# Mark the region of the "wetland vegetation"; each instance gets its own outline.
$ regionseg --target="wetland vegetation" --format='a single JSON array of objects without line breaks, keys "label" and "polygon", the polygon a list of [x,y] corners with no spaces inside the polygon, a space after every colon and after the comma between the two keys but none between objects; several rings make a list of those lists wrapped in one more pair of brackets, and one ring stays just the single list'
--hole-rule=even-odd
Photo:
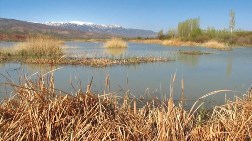
[{"label": "wetland vegetation", "polygon": [[[223,105],[214,107],[211,112],[200,108],[204,102],[200,101],[207,97],[222,92],[227,92],[230,90],[221,90],[211,92],[199,98],[188,111],[185,109],[183,99],[175,106],[171,88],[170,98],[157,101],[153,99],[139,108],[136,101],[143,101],[125,93],[124,97],[120,97],[114,93],[105,92],[100,95],[92,92],[92,80],[87,86],[85,91],[79,90],[74,95],[55,89],[54,82],[54,76],[52,71],[48,77],[44,76],[38,77],[35,81],[28,79],[22,80],[24,84],[16,84],[10,81],[2,85],[13,87],[13,96],[8,99],[1,102],[0,109],[0,139],[3,140],[119,140],[212,140],[248,140],[251,136],[252,119],[251,118],[251,89],[242,99],[238,98],[233,102],[228,101]],[[106,77],[105,86],[109,89],[109,76]],[[176,76],[175,74],[170,83],[174,83]]]},{"label": "wetland vegetation", "polygon": [[[7,42],[0,46],[0,140],[16,140],[20,141],[27,140],[33,141],[38,140],[65,140],[69,141],[76,140],[148,140],[173,141],[177,140],[186,141],[217,140],[243,140],[248,141],[252,139],[252,78],[251,74],[252,66],[252,37],[252,32],[235,29],[235,11],[229,10],[229,28],[223,28],[208,27],[203,29],[200,23],[200,18],[189,18],[177,23],[176,27],[156,32],[138,29],[129,29],[114,25],[106,25],[83,22],[54,23],[50,25],[0,18],[0,30],[0,41],[12,39],[20,42]],[[152,4],[151,13],[149,18],[155,9]],[[136,37],[141,33],[147,36]],[[125,35],[135,35],[129,37]]]},{"label": "wetland vegetation", "polygon": [[[55,38],[48,35],[42,35],[32,35],[24,42],[17,43],[14,47],[9,47],[4,48],[4,47],[0,48],[0,61],[5,62],[21,62],[35,64],[40,64],[63,65],[83,65],[95,67],[103,67],[115,65],[126,65],[143,63],[158,62],[172,61],[173,60],[168,58],[162,57],[140,57],[118,58],[107,58],[95,57],[91,58],[85,57],[67,57],[64,53],[64,49],[62,46],[63,42]],[[114,38],[104,43],[104,46],[109,53],[113,53],[117,54],[124,51],[122,49],[127,47],[127,43],[121,39],[117,38]]]},{"label": "wetland vegetation", "polygon": [[[252,109],[251,104],[251,90],[244,94],[242,98],[236,97],[233,101],[225,100],[223,104],[206,109],[201,105],[205,103],[204,99],[219,93],[225,93],[231,90],[219,90],[211,92],[194,100],[189,108],[186,104],[184,89],[184,80],[181,81],[181,99],[174,98],[173,85],[175,83],[176,75],[174,75],[170,83],[170,95],[164,96],[160,98],[154,97],[150,98],[138,97],[132,95],[129,90],[122,95],[110,91],[110,79],[109,75],[106,76],[103,93],[94,92],[92,86],[93,85],[92,79],[85,88],[77,89],[75,93],[70,93],[56,88],[53,70],[47,75],[38,76],[35,80],[24,77],[20,78],[19,83],[15,83],[3,75],[5,82],[0,83],[1,90],[7,87],[11,88],[12,97],[2,100],[0,107],[0,139],[5,140],[107,140],[203,140],[246,140],[250,138],[252,120],[250,113]],[[61,48],[63,42],[46,35],[29,37],[26,42],[18,43],[12,48],[6,48],[1,50],[2,62],[15,61],[31,64],[50,64],[52,69],[56,65],[81,65],[95,67],[101,67],[119,65],[126,65],[153,62],[162,62],[173,61],[167,57],[130,57],[108,58],[104,57],[98,58],[86,58],[65,56],[64,48]],[[180,60],[185,56],[187,61],[193,58],[188,56],[196,56],[212,54],[212,52],[197,50],[193,49],[189,50],[184,49],[180,51],[181,46],[177,53]],[[102,46],[110,55],[123,54],[124,50],[112,54],[110,50]]]}]

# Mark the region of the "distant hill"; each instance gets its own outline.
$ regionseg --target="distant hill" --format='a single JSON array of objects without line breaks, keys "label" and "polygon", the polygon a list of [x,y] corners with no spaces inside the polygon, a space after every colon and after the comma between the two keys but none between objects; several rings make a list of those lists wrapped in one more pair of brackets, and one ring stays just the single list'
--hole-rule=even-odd
[{"label": "distant hill", "polygon": [[75,30],[65,29],[58,27],[51,26],[39,23],[35,23],[11,19],[0,18],[0,40],[4,40],[6,38],[8,39],[21,40],[27,36],[28,34],[35,33],[48,34],[62,38],[70,39],[75,38],[81,39],[82,38],[108,38],[112,36],[110,35],[98,33],[95,33],[79,31]]},{"label": "distant hill", "polygon": [[152,37],[156,35],[156,33],[152,31],[148,30],[132,29],[127,29],[120,26],[112,25],[102,25],[84,22],[78,22],[58,23],[54,22],[42,23],[36,23],[12,19],[0,18],[0,40],[21,40],[25,39],[28,34],[35,33],[49,34],[60,38],[71,39],[97,38],[109,38],[113,36],[130,37]]}]

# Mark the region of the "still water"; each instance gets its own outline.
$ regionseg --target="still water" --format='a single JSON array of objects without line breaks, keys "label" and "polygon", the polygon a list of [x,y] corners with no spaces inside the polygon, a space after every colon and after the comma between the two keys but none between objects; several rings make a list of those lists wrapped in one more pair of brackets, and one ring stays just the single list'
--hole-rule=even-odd
[{"label": "still water", "polygon": [[[131,94],[137,97],[144,95],[150,97],[158,97],[169,96],[171,75],[176,73],[176,80],[174,84],[174,99],[179,99],[181,95],[181,80],[184,80],[185,95],[186,99],[194,101],[203,95],[216,90],[226,89],[233,90],[232,92],[222,93],[207,98],[207,101],[212,105],[220,104],[224,102],[225,94],[227,99],[232,99],[236,95],[242,96],[241,94],[245,93],[252,83],[252,48],[245,48],[241,47],[235,48],[231,51],[221,51],[199,47],[166,47],[161,45],[137,43],[128,43],[129,48],[120,50],[110,50],[104,49],[102,43],[88,42],[67,42],[64,46],[66,54],[69,56],[83,57],[108,57],[121,58],[142,56],[155,57],[168,57],[174,59],[175,61],[159,63],[149,63],[136,65],[122,66],[115,66],[103,68],[95,68],[83,66],[74,66],[70,65],[56,66],[53,68],[47,65],[39,65],[14,63],[0,64],[0,74],[6,76],[16,82],[18,82],[18,78],[23,74],[26,73],[28,77],[36,72],[43,73],[49,72],[51,69],[60,68],[55,73],[55,87],[64,91],[69,92],[74,94],[77,89],[81,88],[85,91],[86,86],[90,81],[93,76],[92,91],[102,94],[104,89],[106,75],[109,74],[110,78],[110,91],[118,93],[118,95],[122,95],[128,90],[130,90]],[[208,55],[183,55],[179,53],[180,50],[187,51],[198,51],[212,53]],[[1,97],[6,97],[5,91],[4,87],[0,87]],[[5,77],[0,77],[0,84],[6,81]],[[31,77],[36,78],[37,74]]]}]

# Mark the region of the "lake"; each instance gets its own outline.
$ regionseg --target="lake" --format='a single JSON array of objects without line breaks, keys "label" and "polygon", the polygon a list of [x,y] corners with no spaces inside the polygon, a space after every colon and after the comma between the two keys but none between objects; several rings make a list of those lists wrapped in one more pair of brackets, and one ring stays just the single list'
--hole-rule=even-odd
[{"label": "lake", "polygon": [[[97,93],[102,94],[104,89],[106,75],[109,74],[110,78],[110,91],[115,92],[119,95],[123,95],[128,90],[130,90],[131,95],[138,97],[145,95],[145,96],[150,98],[154,97],[161,98],[166,95],[168,98],[170,86],[171,76],[176,73],[176,80],[174,84],[174,99],[178,100],[181,95],[181,80],[184,79],[185,96],[188,101],[194,101],[203,95],[216,90],[226,89],[233,90],[232,92],[218,94],[207,98],[207,103],[213,105],[222,104],[225,98],[232,100],[235,95],[241,96],[241,94],[245,93],[252,83],[252,48],[237,47],[230,51],[222,51],[200,47],[170,47],[154,44],[132,43],[128,43],[128,48],[126,49],[108,50],[103,48],[103,44],[98,42],[66,42],[64,46],[67,56],[84,57],[111,57],[116,58],[139,57],[167,57],[175,60],[175,61],[156,63],[148,63],[135,65],[119,66],[114,66],[103,68],[97,68],[82,66],[63,65],[52,68],[48,65],[11,63],[0,64],[0,73],[18,83],[18,78],[26,73],[29,76],[37,72],[44,74],[55,68],[61,68],[55,71],[55,88],[68,92],[75,93],[77,89],[82,88],[84,92],[87,85],[93,76],[92,90]],[[207,55],[186,55],[178,53],[180,50],[185,51],[198,51],[212,53]],[[6,97],[5,89],[2,85],[0,92],[1,92],[1,98]],[[0,75],[0,83],[6,82],[5,78]],[[3,43],[5,47],[9,43]],[[36,78],[37,74],[31,77]]]}]

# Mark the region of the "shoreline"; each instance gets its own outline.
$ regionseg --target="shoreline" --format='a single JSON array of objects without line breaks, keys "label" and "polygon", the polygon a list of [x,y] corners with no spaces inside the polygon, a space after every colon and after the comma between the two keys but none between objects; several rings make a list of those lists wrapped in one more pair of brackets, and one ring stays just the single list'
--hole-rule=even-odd
[{"label": "shoreline", "polygon": [[252,46],[252,45],[247,45],[231,44],[232,45],[223,42],[219,42],[214,40],[208,41],[209,42],[200,43],[189,41],[182,41],[178,39],[163,40],[155,39],[145,39],[141,40],[137,39],[131,39],[127,41],[130,42],[140,43],[151,44],[158,44],[163,45],[169,47],[169,46],[184,47],[189,47],[194,46],[198,47],[209,48],[221,50],[231,50],[231,49],[239,46],[244,47],[251,48]]}]

